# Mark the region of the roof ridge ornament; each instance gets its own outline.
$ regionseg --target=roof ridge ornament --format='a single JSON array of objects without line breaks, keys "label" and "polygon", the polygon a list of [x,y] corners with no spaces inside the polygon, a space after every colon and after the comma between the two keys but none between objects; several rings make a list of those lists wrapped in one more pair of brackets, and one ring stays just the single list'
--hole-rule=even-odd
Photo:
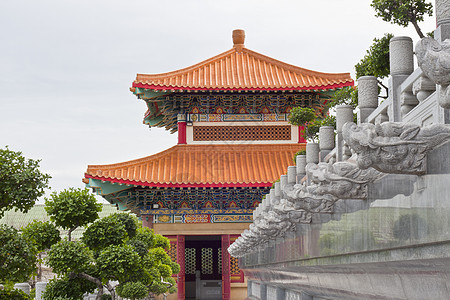
[{"label": "roof ridge ornament", "polygon": [[242,50],[245,46],[244,47],[245,35],[245,31],[241,29],[236,29],[232,31],[233,46],[237,52],[242,52]]}]

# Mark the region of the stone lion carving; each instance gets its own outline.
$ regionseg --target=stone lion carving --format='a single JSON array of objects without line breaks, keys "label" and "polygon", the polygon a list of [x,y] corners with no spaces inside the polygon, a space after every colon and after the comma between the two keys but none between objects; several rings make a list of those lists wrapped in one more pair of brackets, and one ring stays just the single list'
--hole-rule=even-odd
[{"label": "stone lion carving", "polygon": [[360,169],[365,169],[372,167],[381,172],[387,173],[410,174],[424,174],[426,170],[426,155],[428,151],[445,142],[450,140],[450,125],[435,124],[421,128],[419,125],[402,123],[386,122],[381,124],[376,125],[368,123],[357,125],[353,123],[346,123],[343,127],[343,136],[345,140],[349,145],[357,154],[357,163]]},{"label": "stone lion carving", "polygon": [[327,163],[321,163],[317,164],[311,163],[306,166],[306,172],[311,182],[309,186],[305,189],[311,194],[320,195],[330,194],[340,199],[366,199],[368,195],[368,183],[384,176],[382,173],[372,168],[361,170],[356,164],[346,161],[345,162]]},{"label": "stone lion carving", "polygon": [[441,93],[439,99],[439,104],[445,108],[450,109],[450,91],[449,87],[450,81],[450,40],[445,40],[442,44],[430,37],[425,37],[416,44],[416,54],[419,66],[428,78],[429,78],[435,83],[441,85]]}]

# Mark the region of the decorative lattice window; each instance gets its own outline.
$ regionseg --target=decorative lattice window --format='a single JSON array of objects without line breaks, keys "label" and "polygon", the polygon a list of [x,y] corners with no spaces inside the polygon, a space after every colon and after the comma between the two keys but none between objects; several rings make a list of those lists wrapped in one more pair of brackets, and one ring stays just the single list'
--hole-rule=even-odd
[{"label": "decorative lattice window", "polygon": [[220,248],[216,249],[218,250],[218,274],[222,274],[222,249]]},{"label": "decorative lattice window", "polygon": [[232,275],[239,275],[240,273],[240,269],[238,265],[238,259],[230,256],[230,271]]},{"label": "decorative lattice window", "polygon": [[213,274],[213,248],[202,248],[201,251],[201,270],[202,274]]},{"label": "decorative lattice window", "polygon": [[185,248],[185,273],[186,275],[190,274],[194,274],[195,276],[196,268],[196,249],[194,248]]},{"label": "decorative lattice window", "polygon": [[169,256],[173,262],[176,262],[177,260],[177,244],[175,243],[170,243],[170,248],[167,253],[168,253]]},{"label": "decorative lattice window", "polygon": [[279,125],[277,126],[197,126],[193,127],[193,141],[214,141],[237,140],[291,140],[291,125]]}]

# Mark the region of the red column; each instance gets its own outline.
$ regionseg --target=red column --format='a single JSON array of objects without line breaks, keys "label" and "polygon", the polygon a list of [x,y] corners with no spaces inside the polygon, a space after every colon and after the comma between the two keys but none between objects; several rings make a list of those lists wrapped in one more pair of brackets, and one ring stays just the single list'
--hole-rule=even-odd
[{"label": "red column", "polygon": [[305,127],[303,126],[298,126],[298,143],[305,143],[308,141],[305,139],[304,130],[305,132]]},{"label": "red column", "polygon": [[186,121],[178,121],[178,144],[185,144],[187,143],[186,132]]},{"label": "red column", "polygon": [[185,298],[185,236],[183,235],[177,235],[177,262],[180,266],[180,272],[179,272],[177,277],[178,293],[178,300],[184,300]]},{"label": "red column", "polygon": [[227,250],[230,245],[230,236],[229,234],[227,235],[223,235],[221,236],[222,240],[222,299],[225,300],[230,300],[231,298],[231,282],[230,259],[230,255]]},{"label": "red column", "polygon": [[149,215],[151,214],[147,215],[142,215],[142,225],[143,227],[147,227],[152,229],[153,227],[153,215]]}]

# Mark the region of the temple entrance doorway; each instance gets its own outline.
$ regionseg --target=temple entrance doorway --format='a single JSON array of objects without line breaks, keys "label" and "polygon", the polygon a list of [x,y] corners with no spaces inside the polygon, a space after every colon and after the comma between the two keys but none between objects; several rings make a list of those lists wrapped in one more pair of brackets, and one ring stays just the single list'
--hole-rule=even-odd
[{"label": "temple entrance doorway", "polygon": [[185,236],[185,299],[193,300],[194,299],[205,300],[222,299],[222,260],[221,235],[212,235],[210,236]]}]

